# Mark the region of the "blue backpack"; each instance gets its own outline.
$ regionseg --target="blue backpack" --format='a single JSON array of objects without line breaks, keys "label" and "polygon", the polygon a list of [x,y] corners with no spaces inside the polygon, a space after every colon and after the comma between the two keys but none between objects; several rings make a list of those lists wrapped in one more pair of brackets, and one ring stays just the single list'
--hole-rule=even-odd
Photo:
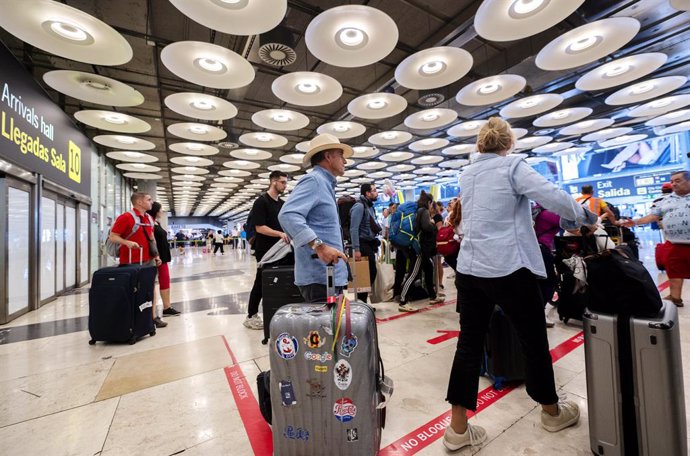
[{"label": "blue backpack", "polygon": [[415,228],[416,213],[418,208],[416,202],[408,202],[400,205],[395,213],[391,217],[389,232],[389,240],[395,247],[404,248],[412,247],[418,254],[420,250],[419,238]]}]

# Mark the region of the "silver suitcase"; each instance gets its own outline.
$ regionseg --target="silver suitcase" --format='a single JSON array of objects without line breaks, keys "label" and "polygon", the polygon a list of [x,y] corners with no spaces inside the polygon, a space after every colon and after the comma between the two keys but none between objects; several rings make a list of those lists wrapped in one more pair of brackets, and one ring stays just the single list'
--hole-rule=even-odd
[{"label": "silver suitcase", "polygon": [[385,406],[392,391],[392,382],[385,377],[379,351],[376,323],[373,310],[364,303],[350,302],[350,338],[347,334],[347,321],[339,300],[332,307],[316,304],[297,304],[284,306],[277,311],[270,323],[270,356],[271,374],[270,383],[274,456],[281,456],[374,456],[378,453],[385,417]]},{"label": "silver suitcase", "polygon": [[631,318],[620,321],[618,316],[601,314],[586,311],[584,316],[586,369],[591,450],[597,455],[687,456],[687,437],[681,351],[677,309],[674,305],[665,304],[657,318]]}]

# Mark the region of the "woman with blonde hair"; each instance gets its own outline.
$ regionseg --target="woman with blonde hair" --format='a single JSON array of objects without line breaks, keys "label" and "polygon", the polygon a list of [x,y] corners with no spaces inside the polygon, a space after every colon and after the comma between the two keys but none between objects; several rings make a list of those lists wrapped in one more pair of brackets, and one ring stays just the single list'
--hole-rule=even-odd
[{"label": "woman with blonde hair", "polygon": [[541,422],[546,431],[556,432],[576,424],[580,418],[577,404],[571,401],[558,401],[546,330],[543,299],[536,278],[547,276],[532,224],[530,198],[574,224],[597,217],[584,209],[569,195],[532,169],[521,156],[511,155],[515,141],[510,125],[502,119],[493,117],[480,130],[477,142],[478,158],[464,169],[460,177],[463,237],[458,258],[456,281],[461,318],[461,332],[450,376],[447,399],[452,404],[452,418],[444,436],[444,445],[452,451],[471,445],[480,445],[486,438],[486,431],[479,426],[468,424],[467,410],[476,410],[479,373],[484,341],[495,305],[499,305],[516,328],[526,360],[526,389],[530,397],[542,405]]}]

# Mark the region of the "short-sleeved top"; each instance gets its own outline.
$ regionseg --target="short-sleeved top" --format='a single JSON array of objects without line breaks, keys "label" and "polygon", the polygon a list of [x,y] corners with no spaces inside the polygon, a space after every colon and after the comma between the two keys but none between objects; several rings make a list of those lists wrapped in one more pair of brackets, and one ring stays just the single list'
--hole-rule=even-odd
[{"label": "short-sleeved top", "polygon": [[651,208],[651,214],[663,219],[663,231],[666,239],[672,243],[686,244],[690,244],[690,193],[682,196],[673,193],[668,196]]},{"label": "short-sleeved top", "polygon": [[[144,250],[136,249],[132,250],[132,258],[131,263],[139,263],[140,259],[139,255],[142,254],[142,262],[146,262],[151,260],[149,249],[149,239],[153,239],[154,231],[151,217],[147,214],[143,214],[133,208],[133,212],[140,218],[140,227],[128,240],[138,243]],[[135,222],[131,214],[127,212],[120,215],[116,220],[110,232],[118,234],[123,238],[126,238],[134,227]],[[129,256],[130,252],[128,247],[122,245],[120,248],[120,264],[130,264]]]},{"label": "short-sleeved top", "polygon": [[[266,226],[271,229],[278,231],[283,231],[279,222],[278,217],[280,211],[284,203],[282,199],[275,200],[265,192],[255,200],[253,207],[251,211],[252,217],[252,221],[255,226]],[[268,236],[262,234],[257,231],[255,235],[254,249],[257,260],[260,261],[264,255],[280,238],[276,237]]]}]

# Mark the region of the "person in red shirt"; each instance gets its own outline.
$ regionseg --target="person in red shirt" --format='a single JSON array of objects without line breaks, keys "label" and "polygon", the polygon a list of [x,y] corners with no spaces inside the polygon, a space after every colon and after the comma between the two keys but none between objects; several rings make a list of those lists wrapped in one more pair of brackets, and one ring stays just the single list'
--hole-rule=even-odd
[{"label": "person in red shirt", "polygon": [[[146,212],[152,208],[153,200],[149,194],[142,192],[134,192],[131,197],[134,215],[139,219],[139,229],[132,233],[135,224],[135,220],[131,212],[126,212],[118,216],[110,232],[109,239],[113,242],[120,244],[120,265],[137,264],[141,261],[145,265],[158,267],[161,263],[154,240],[154,224],[152,218]],[[163,327],[168,325],[154,314],[154,320],[156,327]]]}]

